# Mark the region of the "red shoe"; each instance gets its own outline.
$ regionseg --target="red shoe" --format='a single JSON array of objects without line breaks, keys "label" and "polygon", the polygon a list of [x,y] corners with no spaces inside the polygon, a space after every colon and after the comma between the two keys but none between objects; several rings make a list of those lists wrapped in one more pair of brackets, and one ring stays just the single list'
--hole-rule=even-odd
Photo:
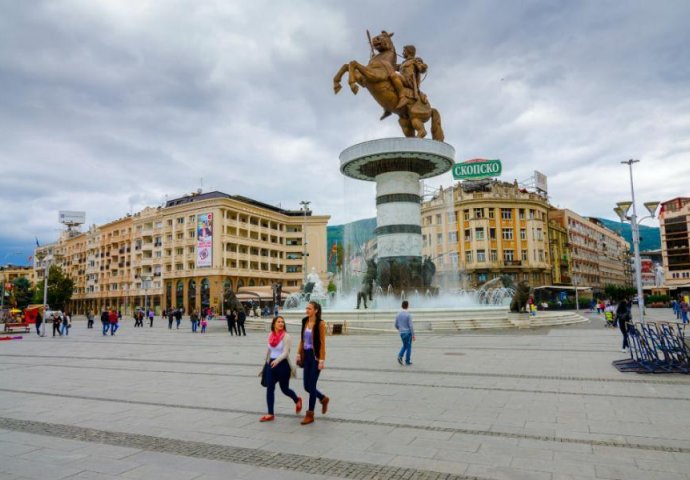
[{"label": "red shoe", "polygon": [[267,422],[272,421],[276,418],[275,417],[274,415],[264,415],[264,416],[260,418],[260,422]]},{"label": "red shoe", "polygon": [[328,405],[330,400],[329,397],[326,396],[325,395],[321,401],[322,409],[322,414],[326,414],[328,409]]},{"label": "red shoe", "polygon": [[298,399],[296,403],[296,414],[300,414],[303,405],[302,402],[302,398],[300,397],[298,397]]}]

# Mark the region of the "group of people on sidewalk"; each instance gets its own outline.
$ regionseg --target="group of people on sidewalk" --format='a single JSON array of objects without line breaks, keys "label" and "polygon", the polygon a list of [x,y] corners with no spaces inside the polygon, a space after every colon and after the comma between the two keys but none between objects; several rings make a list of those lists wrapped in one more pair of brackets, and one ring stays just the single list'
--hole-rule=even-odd
[{"label": "group of people on sidewalk", "polygon": [[290,358],[292,339],[286,330],[285,321],[282,316],[276,316],[272,321],[265,361],[261,372],[262,383],[266,388],[266,397],[268,413],[260,418],[260,422],[269,422],[274,420],[275,387],[278,383],[283,394],[290,398],[295,404],[295,411],[298,416],[303,408],[302,399],[289,387],[290,378],[296,378],[296,370],[298,366],[303,369],[303,388],[309,394],[307,411],[300,424],[307,425],[315,421],[314,413],[317,399],[320,403],[322,414],[327,414],[330,398],[318,390],[317,385],[321,371],[325,368],[326,350],[326,325],[321,316],[322,312],[321,306],[318,302],[310,301],[306,307],[306,315],[302,320],[299,343],[294,365]]},{"label": "group of people on sidewalk", "polygon": [[[70,312],[52,312],[46,320],[46,323],[52,325],[52,336],[68,336],[72,324]],[[42,336],[42,327],[44,320],[40,313],[37,316],[35,326],[37,335]]]},{"label": "group of people on sidewalk", "polygon": [[[262,385],[266,387],[266,399],[268,413],[260,418],[260,422],[269,422],[274,420],[275,387],[278,383],[282,393],[294,402],[296,415],[299,415],[303,407],[303,401],[290,387],[290,378],[296,378],[297,367],[303,368],[303,388],[309,394],[307,411],[300,425],[307,425],[315,422],[314,413],[317,399],[320,403],[322,414],[327,414],[330,398],[317,389],[317,385],[321,371],[325,368],[326,352],[326,324],[322,317],[322,308],[318,302],[310,301],[306,307],[306,314],[301,323],[300,337],[294,365],[290,358],[292,339],[287,332],[284,318],[278,314],[272,321],[264,364],[261,371]],[[402,311],[395,318],[395,328],[400,332],[402,347],[398,355],[398,362],[402,365],[412,365],[411,358],[412,343],[416,338],[408,301],[402,301]]]},{"label": "group of people on sidewalk", "polygon": [[242,309],[234,309],[232,310],[227,310],[225,315],[227,324],[227,328],[231,335],[246,336],[245,324],[246,320],[246,312]]}]

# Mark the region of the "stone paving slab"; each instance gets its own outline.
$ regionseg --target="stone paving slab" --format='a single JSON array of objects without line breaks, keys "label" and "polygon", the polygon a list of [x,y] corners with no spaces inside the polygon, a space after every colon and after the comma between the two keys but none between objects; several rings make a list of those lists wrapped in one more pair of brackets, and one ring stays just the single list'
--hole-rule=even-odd
[{"label": "stone paving slab", "polygon": [[[24,340],[0,343],[0,478],[159,478],[202,479],[229,478],[406,478],[555,479],[638,478],[690,479],[690,377],[686,375],[655,375],[621,374],[610,363],[621,358],[619,331],[605,328],[596,314],[589,324],[565,327],[421,336],[413,346],[413,367],[400,367],[394,359],[400,342],[396,335],[328,337],[328,363],[318,385],[333,399],[327,416],[317,415],[317,423],[302,428],[290,401],[276,392],[277,421],[261,425],[257,420],[265,411],[265,394],[256,377],[265,351],[265,333],[249,332],[247,337],[229,337],[220,324],[212,324],[207,335],[193,334],[186,328],[170,331],[159,323],[153,328],[134,329],[126,323],[113,338],[85,328],[85,323],[76,320],[69,338],[25,336]],[[650,317],[671,319],[669,310],[650,311]],[[304,396],[300,378],[290,386]]]}]

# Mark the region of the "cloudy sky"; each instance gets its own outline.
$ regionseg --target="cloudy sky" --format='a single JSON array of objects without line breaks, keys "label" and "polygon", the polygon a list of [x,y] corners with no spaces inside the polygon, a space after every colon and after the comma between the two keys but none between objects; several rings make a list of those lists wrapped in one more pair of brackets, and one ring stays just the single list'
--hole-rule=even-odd
[{"label": "cloudy sky", "polygon": [[[612,206],[630,196],[627,166],[619,162],[636,157],[635,184],[638,202],[690,195],[690,28],[690,1],[499,2],[495,1],[250,1],[102,0],[0,1],[0,263],[21,263],[30,255],[36,239],[46,244],[58,236],[57,211],[86,210],[88,223],[102,223],[199,188],[247,196],[286,208],[299,208],[299,200],[310,200],[315,213],[331,214],[333,224],[375,215],[373,184],[342,179],[337,155],[347,146],[370,139],[401,135],[393,116],[379,123],[380,109],[364,90],[354,97],[346,87],[334,96],[331,79],[342,64],[354,59],[366,64],[369,54],[365,30],[395,32],[396,47],[412,43],[430,68],[422,87],[441,114],[447,142],[456,148],[456,161],[480,157],[502,159],[505,180],[527,180],[536,168],[547,175],[552,203],[587,215],[613,218]],[[451,185],[450,172],[428,186]]]}]

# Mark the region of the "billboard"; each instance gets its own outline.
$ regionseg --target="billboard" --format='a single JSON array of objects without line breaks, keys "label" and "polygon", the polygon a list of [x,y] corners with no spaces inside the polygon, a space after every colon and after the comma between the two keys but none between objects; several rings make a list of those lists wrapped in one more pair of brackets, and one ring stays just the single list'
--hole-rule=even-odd
[{"label": "billboard", "polygon": [[85,223],[85,211],[59,211],[59,222],[68,225],[80,225]]},{"label": "billboard", "polygon": [[535,188],[545,193],[547,193],[548,192],[547,187],[547,176],[540,172],[535,170],[534,172],[534,176]]},{"label": "billboard", "polygon": [[213,241],[213,213],[207,213],[197,215],[197,244],[196,267],[212,267]]}]

